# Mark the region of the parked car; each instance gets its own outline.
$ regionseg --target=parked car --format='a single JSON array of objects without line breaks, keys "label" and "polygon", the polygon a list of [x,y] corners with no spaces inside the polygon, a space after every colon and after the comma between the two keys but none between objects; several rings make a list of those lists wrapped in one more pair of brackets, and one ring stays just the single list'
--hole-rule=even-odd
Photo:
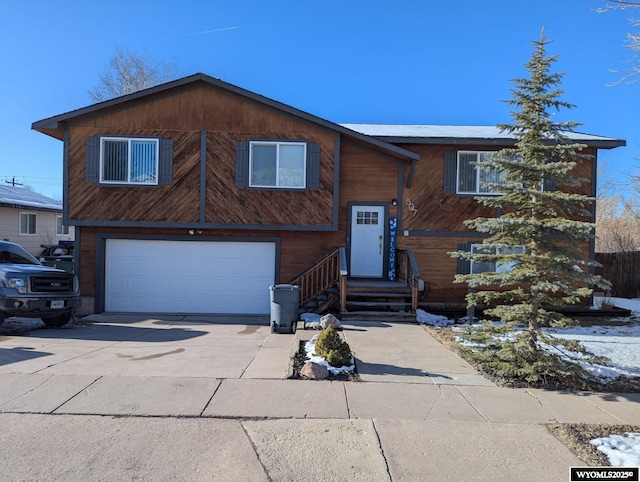
[{"label": "parked car", "polygon": [[74,253],[75,241],[66,241],[62,240],[56,245],[40,245],[43,249],[38,258],[43,265],[64,270],[70,273],[74,273]]},{"label": "parked car", "polygon": [[80,302],[77,277],[63,270],[45,266],[22,246],[8,241],[0,241],[0,325],[7,317],[14,316],[40,318],[47,326],[58,327],[67,323],[73,315]]}]

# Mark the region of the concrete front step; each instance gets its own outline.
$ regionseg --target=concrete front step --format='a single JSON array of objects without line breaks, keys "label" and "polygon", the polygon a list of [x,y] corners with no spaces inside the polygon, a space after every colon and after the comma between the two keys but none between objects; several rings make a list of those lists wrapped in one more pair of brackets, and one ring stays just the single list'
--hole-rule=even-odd
[{"label": "concrete front step", "polygon": [[382,302],[378,301],[351,301],[347,300],[347,310],[354,310],[377,309],[380,311],[387,311],[391,312],[406,311],[411,309],[411,303],[396,301],[389,302],[389,301]]},{"label": "concrete front step", "polygon": [[414,313],[403,311],[404,312],[398,311],[394,312],[390,311],[345,311],[340,314],[341,321],[344,322],[370,321],[391,322],[416,322],[416,316]]},{"label": "concrete front step", "polygon": [[380,292],[376,291],[374,292],[352,291],[347,291],[347,299],[360,298],[382,298],[386,299],[397,298],[411,298],[411,294],[407,289],[402,291],[398,291]]}]

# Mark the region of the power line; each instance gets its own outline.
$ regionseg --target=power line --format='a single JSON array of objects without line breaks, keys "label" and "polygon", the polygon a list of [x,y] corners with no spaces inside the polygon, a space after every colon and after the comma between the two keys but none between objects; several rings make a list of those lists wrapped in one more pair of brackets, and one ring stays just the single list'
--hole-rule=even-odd
[{"label": "power line", "polygon": [[17,182],[15,176],[10,180],[6,180],[4,181],[8,184],[10,184],[15,187],[16,185],[18,186],[22,186],[25,184]]},{"label": "power line", "polygon": [[33,185],[56,186],[62,187],[62,179],[44,177],[22,176],[4,176],[5,182],[14,186]]}]

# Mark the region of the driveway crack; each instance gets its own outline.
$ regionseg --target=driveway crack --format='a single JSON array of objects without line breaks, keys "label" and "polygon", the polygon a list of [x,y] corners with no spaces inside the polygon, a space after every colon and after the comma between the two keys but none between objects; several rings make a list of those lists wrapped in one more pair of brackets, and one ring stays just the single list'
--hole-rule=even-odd
[{"label": "driveway crack", "polygon": [[266,467],[261,458],[257,448],[248,432],[245,427],[243,422],[240,420],[240,426],[242,429],[255,454],[258,461],[263,470],[265,476],[269,482],[271,482],[274,480],[270,476]]},{"label": "driveway crack", "polygon": [[86,390],[87,390],[94,384],[104,376],[99,376],[88,385],[83,388],[53,409],[50,413],[52,414],[57,410],[61,408],[64,405],[76,397],[81,393]]},{"label": "driveway crack", "polygon": [[458,386],[455,386],[456,391],[458,391],[465,401],[483,418],[485,422],[490,422],[490,420],[486,418],[478,408],[465,396],[463,392],[459,390]]},{"label": "driveway crack", "polygon": [[392,478],[388,461],[383,448],[382,445],[379,433],[375,424],[375,422],[372,418],[371,422],[378,444],[379,449],[385,465],[387,475],[389,480],[392,481]]},{"label": "driveway crack", "polygon": [[5,405],[13,402],[27,395],[46,384],[54,375],[52,374],[45,379],[40,383],[31,389],[26,392],[21,394],[10,400],[1,405],[0,406],[1,407]]}]

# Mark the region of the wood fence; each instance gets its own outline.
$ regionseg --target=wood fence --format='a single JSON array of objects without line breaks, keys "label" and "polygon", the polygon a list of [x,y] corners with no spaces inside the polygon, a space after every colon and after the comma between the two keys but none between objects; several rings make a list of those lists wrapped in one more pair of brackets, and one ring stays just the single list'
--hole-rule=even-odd
[{"label": "wood fence", "polygon": [[620,252],[618,253],[597,253],[595,258],[602,266],[602,268],[596,268],[595,273],[610,281],[613,286],[611,292],[611,296],[629,298],[637,298],[640,291],[640,252]]}]

